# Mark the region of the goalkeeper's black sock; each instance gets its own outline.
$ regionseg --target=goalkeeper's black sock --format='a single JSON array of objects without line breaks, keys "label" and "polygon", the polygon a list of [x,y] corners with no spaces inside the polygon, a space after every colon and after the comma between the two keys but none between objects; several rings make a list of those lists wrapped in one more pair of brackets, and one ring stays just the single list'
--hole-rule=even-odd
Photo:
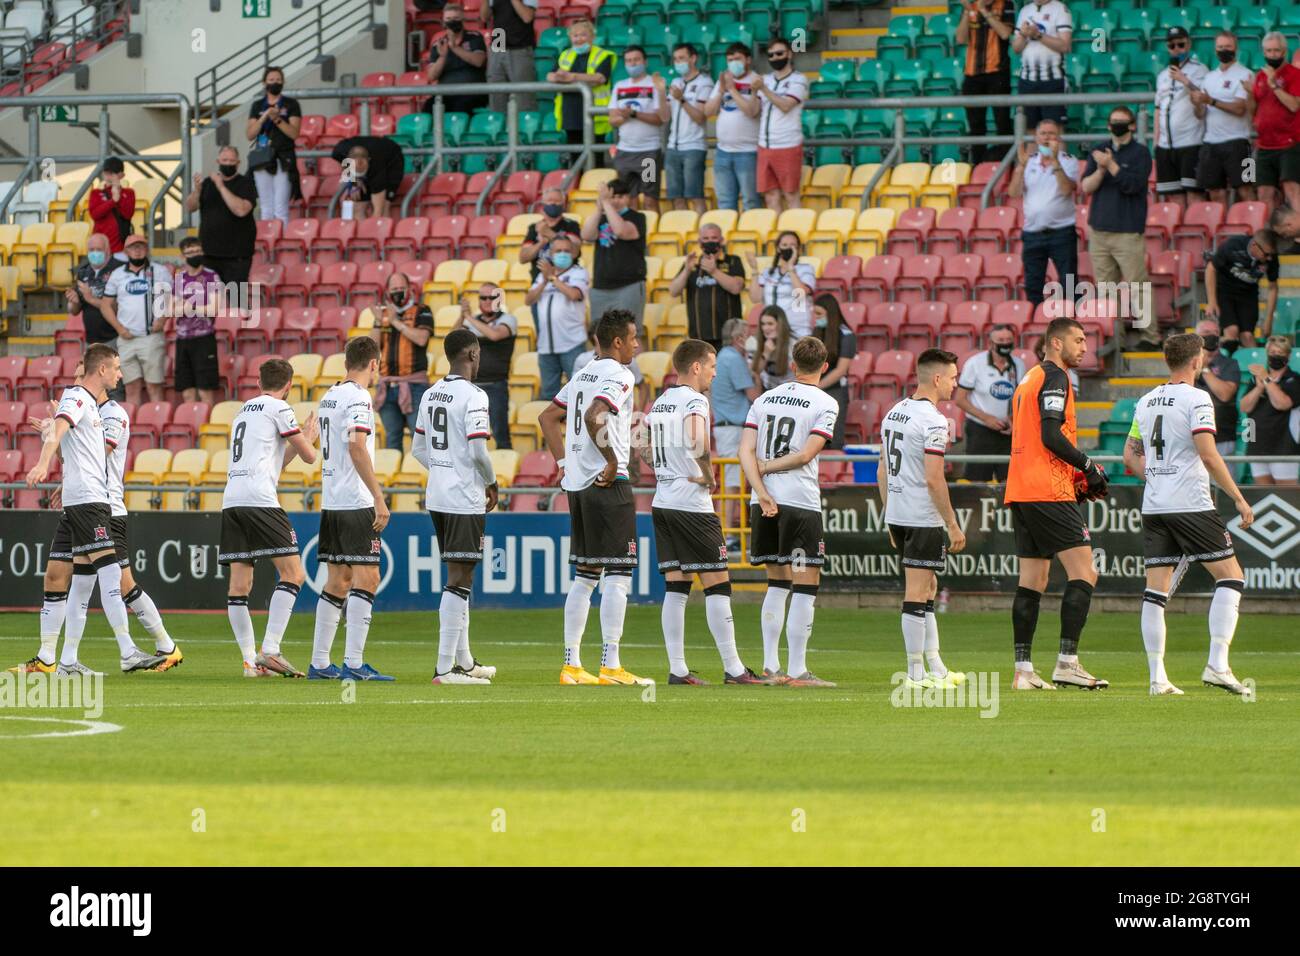
[{"label": "goalkeeper's black sock", "polygon": [[1066,585],[1061,602],[1061,622],[1060,655],[1067,656],[1077,656],[1079,639],[1087,620],[1094,586],[1083,580],[1069,580]]},{"label": "goalkeeper's black sock", "polygon": [[1042,593],[1022,586],[1017,588],[1012,607],[1012,617],[1014,640],[1015,659],[1017,663],[1031,661],[1032,646],[1038,618]]}]

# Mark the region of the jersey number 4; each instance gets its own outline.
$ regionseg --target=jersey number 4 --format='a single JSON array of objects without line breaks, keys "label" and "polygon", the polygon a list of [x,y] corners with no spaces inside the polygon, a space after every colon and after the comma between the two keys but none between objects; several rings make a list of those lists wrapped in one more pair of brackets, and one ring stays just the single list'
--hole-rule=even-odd
[{"label": "jersey number 4", "polygon": [[1156,461],[1163,461],[1164,454],[1165,442],[1163,438],[1163,415],[1158,415],[1155,419],[1152,434],[1150,438],[1150,446],[1155,452]]}]

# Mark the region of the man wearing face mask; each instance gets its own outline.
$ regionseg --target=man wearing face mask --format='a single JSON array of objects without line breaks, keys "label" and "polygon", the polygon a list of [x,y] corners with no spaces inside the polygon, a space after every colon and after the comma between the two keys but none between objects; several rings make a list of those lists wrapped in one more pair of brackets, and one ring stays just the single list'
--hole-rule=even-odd
[{"label": "man wearing face mask", "polygon": [[[1255,455],[1300,455],[1300,377],[1288,364],[1292,342],[1286,335],[1269,336],[1266,347],[1266,365],[1252,364],[1248,370],[1253,379],[1252,387],[1241,400],[1241,410],[1252,419],[1254,427],[1254,442],[1248,445],[1248,453]],[[1252,480],[1258,484],[1295,486],[1300,475],[1300,463],[1267,463],[1251,462]]]},{"label": "man wearing face mask", "polygon": [[539,273],[525,297],[525,302],[533,309],[538,335],[537,346],[539,371],[541,378],[541,399],[548,401],[558,393],[562,385],[562,376],[573,377],[576,360],[585,347],[587,332],[586,316],[589,281],[586,270],[579,264],[577,254],[580,247],[577,241],[566,234],[561,234],[554,239],[549,257],[539,261]]},{"label": "man wearing face mask", "polygon": [[[1081,184],[1084,194],[1092,196],[1089,214],[1089,250],[1097,283],[1143,283],[1148,280],[1144,239],[1148,199],[1148,183],[1152,162],[1150,151],[1134,137],[1134,114],[1127,107],[1117,106],[1109,114],[1110,139],[1091,150]],[[1148,297],[1142,297],[1142,314],[1126,316],[1145,341],[1158,341],[1154,315],[1149,307]]]},{"label": "man wearing face mask", "polygon": [[1159,72],[1157,79],[1155,123],[1157,132],[1155,155],[1157,178],[1156,188],[1160,199],[1182,205],[1203,198],[1196,190],[1196,164],[1205,133],[1206,107],[1196,95],[1204,89],[1209,71],[1191,51],[1191,39],[1186,29],[1176,25],[1167,31],[1166,44],[1170,64]]},{"label": "man wearing face mask", "polygon": [[723,344],[722,329],[730,319],[744,316],[739,294],[745,285],[745,271],[739,257],[727,252],[721,227],[708,222],[699,228],[698,247],[689,253],[681,269],[670,284],[669,293],[675,298],[685,293],[689,337],[706,341],[718,352]]},{"label": "man wearing face mask", "polygon": [[[449,1],[443,9],[443,24],[445,32],[433,41],[426,72],[426,81],[431,84],[482,84],[486,82],[487,46],[481,33],[465,28],[465,10],[461,4]],[[443,98],[444,111],[469,113],[488,106],[488,95],[475,96],[448,96]],[[434,97],[430,97],[422,106],[423,111],[432,113]]]},{"label": "man wearing face mask", "polygon": [[1256,177],[1261,200],[1273,206],[1279,202],[1279,190],[1291,209],[1300,209],[1300,109],[1300,70],[1287,62],[1287,42],[1283,33],[1269,32],[1261,42],[1264,65],[1254,78],[1250,99],[1257,134],[1255,155]]},{"label": "man wearing face mask", "polygon": [[381,379],[376,392],[374,404],[384,425],[386,448],[402,450],[405,427],[413,430],[422,397],[429,385],[427,345],[435,327],[430,308],[420,301],[419,290],[412,288],[409,278],[399,270],[390,276],[386,286],[386,299],[375,307],[375,323],[369,334],[379,342]]},{"label": "man wearing face mask", "polygon": [[665,92],[665,80],[658,74],[648,74],[646,53],[642,47],[633,45],[626,48],[623,55],[627,76],[613,84],[608,120],[617,131],[617,150],[614,162],[615,171],[632,188],[634,197],[639,197],[640,208],[657,211],[663,160],[660,133],[669,120],[668,101]]},{"label": "man wearing face mask", "polygon": [[540,263],[547,260],[552,242],[560,235],[569,235],[577,242],[581,242],[581,224],[576,220],[565,216],[566,194],[557,187],[549,187],[541,192],[541,209],[542,219],[529,225],[519,252],[520,261],[530,263],[530,280],[535,281],[539,272]]},{"label": "man wearing face mask", "polygon": [[1234,190],[1236,201],[1249,201],[1255,198],[1254,184],[1243,182],[1243,173],[1250,155],[1251,118],[1248,99],[1253,77],[1250,71],[1237,61],[1237,38],[1230,31],[1222,31],[1215,38],[1215,53],[1220,65],[1208,73],[1198,90],[1191,93],[1193,101],[1205,109],[1205,135],[1199,152],[1196,177],[1198,188],[1207,192],[1211,202],[1228,203],[1228,189]]},{"label": "man wearing face mask", "polygon": [[1262,337],[1267,337],[1271,331],[1278,298],[1279,265],[1277,255],[1277,236],[1265,228],[1249,236],[1232,236],[1220,241],[1213,256],[1206,264],[1205,281],[1207,296],[1206,317],[1218,320],[1223,337],[1222,348],[1231,356],[1239,346],[1250,348],[1255,346],[1255,331],[1259,315],[1259,281],[1266,278],[1269,284],[1262,326]]},{"label": "man wearing face mask", "polygon": [[704,179],[707,151],[706,146],[707,107],[714,85],[710,77],[698,69],[698,52],[694,45],[680,42],[673,50],[673,67],[676,75],[668,89],[671,117],[666,158],[666,197],[675,209],[693,208],[701,216],[706,210]]},{"label": "man wearing face mask", "polygon": [[215,272],[224,283],[244,283],[248,281],[256,240],[256,225],[253,215],[257,200],[256,186],[251,176],[239,173],[239,152],[232,146],[224,146],[217,153],[217,173],[210,175],[194,174],[192,190],[186,198],[186,208],[200,214],[199,239],[205,249],[204,264]]},{"label": "man wearing face mask", "polygon": [[756,180],[758,138],[761,103],[755,89],[762,79],[751,68],[751,50],[746,44],[735,42],[726,49],[726,70],[721,74],[705,108],[706,115],[717,117],[716,128],[717,146],[714,156],[714,182],[719,208],[740,211],[742,202],[745,210],[761,207]]},{"label": "man wearing face mask", "polygon": [[[1219,453],[1226,456],[1235,453],[1238,418],[1237,395],[1241,380],[1241,371],[1236,361],[1220,349],[1220,337],[1218,325],[1214,320],[1206,318],[1197,323],[1196,332],[1203,340],[1204,360],[1202,368],[1195,381],[1195,386],[1210,393],[1215,415],[1215,440]],[[1229,464],[1229,470],[1235,474],[1238,468]]]},{"label": "man wearing face mask", "polygon": [[[1025,362],[1014,355],[1015,332],[1010,325],[995,325],[990,333],[988,350],[971,356],[963,365],[954,398],[957,405],[966,415],[965,452],[974,455],[1009,455],[1011,450],[1011,401],[1017,386],[1023,379],[1026,371]],[[966,463],[963,476],[970,481],[1004,481],[1007,473],[1007,463]]]},{"label": "man wearing face mask", "polygon": [[150,402],[160,402],[165,398],[164,386],[166,347],[164,329],[170,309],[171,273],[165,265],[151,261],[147,241],[143,235],[133,235],[127,238],[125,249],[127,261],[124,267],[113,272],[106,281],[101,306],[104,317],[117,331],[120,364],[127,400],[137,406],[143,399],[146,388]]},{"label": "man wearing face mask", "polygon": [[190,236],[181,241],[180,249],[185,265],[174,277],[172,300],[176,333],[174,364],[175,386],[186,402],[201,401],[215,406],[220,383],[217,344],[215,334],[215,317],[221,294],[220,277],[212,270],[204,267],[203,247],[196,237]]},{"label": "man wearing face mask", "polygon": [[757,163],[757,186],[768,208],[778,212],[799,207],[803,146],[802,116],[803,104],[811,96],[807,78],[793,67],[793,51],[790,43],[781,38],[774,38],[768,43],[767,58],[773,72],[763,77],[756,89],[761,101]]},{"label": "man wearing face mask", "polygon": [[1036,306],[1043,301],[1049,259],[1054,263],[1061,283],[1077,271],[1078,244],[1074,200],[1080,162],[1066,152],[1060,137],[1061,129],[1056,120],[1048,118],[1040,121],[1035,131],[1035,144],[1032,154],[1025,143],[1018,144],[1018,162],[1007,191],[1012,198],[1023,198],[1022,258],[1027,299]]},{"label": "man wearing face mask", "polygon": [[[610,102],[611,80],[618,59],[613,52],[594,44],[595,28],[589,20],[578,20],[569,24],[568,33],[571,45],[559,55],[556,69],[546,75],[547,82],[562,84],[580,84],[590,87],[594,106],[608,106]],[[610,130],[610,118],[606,113],[590,117],[584,115],[584,104],[580,94],[566,94],[555,97],[555,115],[557,126],[564,131],[569,144],[582,144],[584,137],[584,130],[589,122],[596,142],[604,142]],[[593,159],[597,166],[603,163],[602,150],[596,150]]]},{"label": "man wearing face mask", "polygon": [[132,219],[135,209],[135,194],[133,190],[123,185],[125,166],[119,157],[109,157],[105,161],[101,171],[102,187],[91,191],[88,196],[87,207],[93,223],[93,232],[104,235],[108,240],[111,252],[117,254],[122,252],[125,239],[132,231]]},{"label": "man wearing face mask", "polygon": [[[108,238],[101,233],[92,233],[87,239],[87,259],[79,265],[74,275],[74,285],[64,292],[68,316],[80,315],[85,329],[85,345],[106,344],[116,350],[117,331],[106,319],[101,310],[105,286],[111,274],[124,265],[124,261],[111,255]],[[125,401],[125,391],[120,382],[108,393],[115,401]]]},{"label": "man wearing face mask", "polygon": [[590,293],[590,314],[594,322],[611,309],[622,309],[634,315],[639,329],[642,324],[646,294],[646,216],[631,207],[633,187],[624,179],[616,179],[599,186],[597,207],[582,224],[581,239],[595,243],[592,287]]},{"label": "man wearing face mask", "polygon": [[508,380],[518,329],[516,316],[503,310],[504,298],[500,287],[488,281],[478,288],[476,306],[468,301],[468,296],[462,298],[460,315],[455,328],[469,328],[480,340],[480,363],[472,383],[487,394],[489,405],[489,423],[497,449],[510,449]]}]

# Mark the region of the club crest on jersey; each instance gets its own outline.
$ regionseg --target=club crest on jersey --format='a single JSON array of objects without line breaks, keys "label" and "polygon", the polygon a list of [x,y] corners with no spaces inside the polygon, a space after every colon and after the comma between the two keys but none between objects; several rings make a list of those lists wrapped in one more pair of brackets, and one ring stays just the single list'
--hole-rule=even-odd
[{"label": "club crest on jersey", "polygon": [[297,546],[298,544],[298,538],[295,530],[290,530],[290,541],[292,545]]},{"label": "club crest on jersey", "polygon": [[1084,541],[1089,542],[1091,541],[1090,531],[1085,525],[1082,529],[1082,537]]},{"label": "club crest on jersey", "polygon": [[825,557],[825,544],[824,540],[819,540],[818,545],[818,557]]},{"label": "club crest on jersey", "polygon": [[724,562],[728,561],[728,553],[727,549],[725,545],[719,547],[719,561]]},{"label": "club crest on jersey", "polygon": [[97,541],[107,541],[109,537],[107,528],[102,526],[98,526],[94,528],[94,539]]},{"label": "club crest on jersey", "polygon": [[381,554],[381,543],[378,539],[371,542],[370,553],[376,555]]},{"label": "club crest on jersey", "polygon": [[628,541],[627,556],[633,558],[637,557],[637,544],[635,539]]},{"label": "club crest on jersey", "polygon": [[479,551],[482,552],[485,550],[485,536],[480,536]]}]

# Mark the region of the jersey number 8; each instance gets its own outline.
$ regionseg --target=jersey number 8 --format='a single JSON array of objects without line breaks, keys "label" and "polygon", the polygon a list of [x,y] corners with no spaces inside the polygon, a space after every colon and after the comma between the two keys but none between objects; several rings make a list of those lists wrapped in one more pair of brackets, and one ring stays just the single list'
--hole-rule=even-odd
[{"label": "jersey number 8", "polygon": [[778,419],[768,414],[765,421],[766,429],[765,459],[770,460],[783,457],[789,453],[791,441],[795,426],[795,420],[790,417],[782,417]]}]

